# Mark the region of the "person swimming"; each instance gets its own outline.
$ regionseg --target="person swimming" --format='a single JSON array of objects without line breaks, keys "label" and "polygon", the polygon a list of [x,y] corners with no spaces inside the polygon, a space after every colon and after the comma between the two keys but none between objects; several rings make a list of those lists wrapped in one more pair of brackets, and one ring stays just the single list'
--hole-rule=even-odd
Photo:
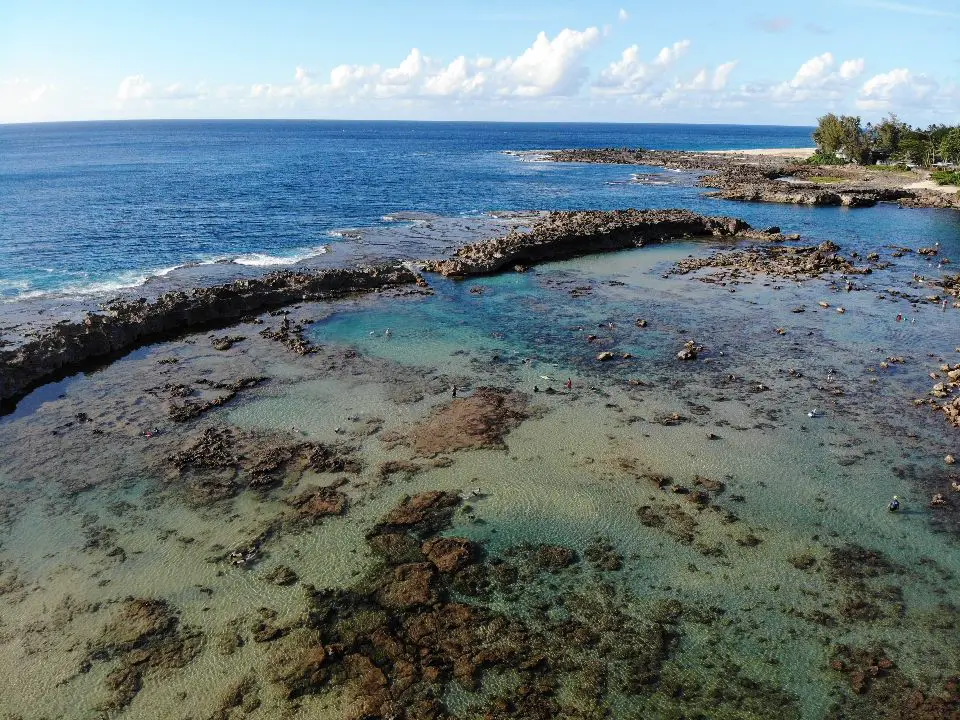
[{"label": "person swimming", "polygon": [[892,499],[888,505],[888,512],[897,512],[900,508],[900,504],[898,496],[894,495]]}]

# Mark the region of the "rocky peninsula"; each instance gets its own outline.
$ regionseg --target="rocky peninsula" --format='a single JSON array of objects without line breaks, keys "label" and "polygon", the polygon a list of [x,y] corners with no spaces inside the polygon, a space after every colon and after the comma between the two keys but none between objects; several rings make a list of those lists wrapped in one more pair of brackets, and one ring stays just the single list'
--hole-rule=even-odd
[{"label": "rocky peninsula", "polygon": [[9,403],[31,389],[60,375],[79,370],[86,364],[106,361],[139,346],[193,331],[227,326],[247,316],[300,302],[321,300],[422,282],[416,274],[400,264],[354,269],[336,269],[313,272],[280,271],[255,279],[245,279],[218,286],[194,289],[189,293],[177,291],[164,294],[151,303],[143,298],[136,301],[116,300],[102,304],[103,313],[87,313],[82,322],[63,322],[49,328],[14,348],[0,351],[0,403]]},{"label": "rocky peninsula", "polygon": [[[331,299],[351,294],[407,285],[427,286],[425,280],[402,264],[354,269],[331,269],[312,272],[278,271],[256,279],[242,279],[227,284],[166,293],[149,303],[144,297],[134,301],[118,299],[102,304],[102,312],[87,313],[80,322],[61,322],[40,332],[16,347],[0,351],[0,403],[11,403],[34,387],[93,363],[107,361],[145,344],[191,332],[225,327],[251,315],[298,303]],[[528,230],[515,229],[505,235],[459,248],[451,259],[425,262],[424,269],[447,276],[469,276],[495,273],[510,267],[521,268],[534,264],[691,237],[736,237],[768,241],[784,241],[778,227],[759,232],[742,220],[724,216],[708,217],[684,210],[632,210],[553,212],[535,221]],[[275,338],[302,354],[310,350],[296,331],[282,325]],[[218,339],[219,348],[229,348],[232,342],[230,337]]]},{"label": "rocky peninsula", "polygon": [[700,237],[737,237],[770,241],[785,240],[778,227],[759,232],[742,220],[723,216],[706,217],[686,210],[629,210],[612,211],[580,211],[552,212],[535,223],[529,232],[514,230],[504,236],[460,247],[451,259],[425,263],[424,270],[448,276],[461,277],[491,274],[510,267],[522,270],[528,266],[551,260],[567,259],[592,254],[620,250],[674,239]]},{"label": "rocky peninsula", "polygon": [[897,202],[906,207],[951,208],[960,209],[960,196],[918,186],[927,178],[924,171],[901,171],[857,165],[809,165],[787,155],[754,155],[750,154],[649,150],[623,148],[552,150],[539,155],[549,161],[650,166],[705,173],[698,182],[700,186],[713,189],[707,196],[731,200],[825,206],[869,207],[879,202]]}]

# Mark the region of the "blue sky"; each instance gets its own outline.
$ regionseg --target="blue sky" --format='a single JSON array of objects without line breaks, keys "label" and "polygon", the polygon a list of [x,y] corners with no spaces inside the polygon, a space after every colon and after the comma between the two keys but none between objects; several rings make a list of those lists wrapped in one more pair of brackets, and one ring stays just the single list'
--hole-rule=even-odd
[{"label": "blue sky", "polygon": [[0,122],[142,118],[365,118],[667,122],[724,122],[809,124],[826,111],[853,113],[872,120],[892,111],[913,124],[960,121],[960,2],[956,0],[809,0],[805,3],[685,0],[670,3],[626,0],[487,0],[471,3],[436,0],[312,2],[108,1],[81,3],[70,0],[0,0]]}]

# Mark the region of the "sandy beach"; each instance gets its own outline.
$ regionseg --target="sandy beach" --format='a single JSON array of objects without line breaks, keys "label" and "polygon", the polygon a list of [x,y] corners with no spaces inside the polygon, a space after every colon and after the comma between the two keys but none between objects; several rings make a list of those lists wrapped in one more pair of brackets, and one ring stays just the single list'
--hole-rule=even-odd
[{"label": "sandy beach", "polygon": [[735,155],[760,156],[766,156],[787,157],[801,159],[805,159],[817,152],[815,147],[808,148],[773,148],[738,150],[718,150],[704,151],[712,154]]},{"label": "sandy beach", "polygon": [[923,181],[904,185],[904,189],[918,189],[931,190],[947,194],[955,194],[960,193],[960,186],[954,185],[940,185],[931,180]]}]

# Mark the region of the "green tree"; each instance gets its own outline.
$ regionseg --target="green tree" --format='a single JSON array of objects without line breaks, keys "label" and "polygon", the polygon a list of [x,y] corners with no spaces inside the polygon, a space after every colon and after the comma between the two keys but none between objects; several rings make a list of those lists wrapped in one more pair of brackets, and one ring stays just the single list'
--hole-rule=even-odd
[{"label": "green tree", "polygon": [[813,139],[816,144],[819,151],[826,154],[835,154],[841,149],[843,138],[843,130],[840,118],[832,113],[830,113],[818,119],[818,126],[813,135]]},{"label": "green tree", "polygon": [[818,126],[813,134],[813,138],[820,152],[826,154],[834,154],[841,152],[850,160],[861,163],[869,160],[870,150],[870,144],[861,124],[861,119],[857,116],[840,116],[830,113],[818,119]]},{"label": "green tree", "polygon": [[872,152],[884,158],[888,158],[897,152],[902,140],[910,130],[909,126],[900,120],[896,115],[891,113],[877,124],[869,127],[868,133]]},{"label": "green tree", "polygon": [[927,154],[927,143],[925,138],[921,132],[912,131],[906,137],[901,140],[897,155],[905,161],[918,165],[923,165]]},{"label": "green tree", "polygon": [[948,161],[956,163],[960,163],[960,127],[954,127],[945,134],[940,142],[939,151],[941,156]]},{"label": "green tree", "polygon": [[861,125],[861,118],[857,116],[841,116],[840,121],[842,132],[842,142],[841,149],[848,159],[861,164],[869,162],[870,156],[870,143]]}]

